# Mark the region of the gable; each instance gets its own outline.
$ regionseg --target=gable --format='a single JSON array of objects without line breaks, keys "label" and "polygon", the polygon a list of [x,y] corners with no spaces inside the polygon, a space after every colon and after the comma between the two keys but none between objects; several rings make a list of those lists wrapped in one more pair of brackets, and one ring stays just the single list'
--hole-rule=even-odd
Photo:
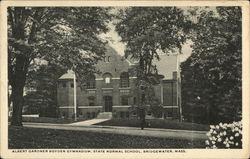
[{"label": "gable", "polygon": [[106,44],[106,49],[107,49],[105,53],[105,58],[101,61],[99,61],[96,65],[96,69],[102,73],[95,76],[98,78],[102,78],[102,75],[105,73],[109,73],[111,74],[113,78],[119,78],[121,73],[124,72],[128,72],[128,70],[130,67],[130,62],[120,55],[111,47],[107,45]]}]

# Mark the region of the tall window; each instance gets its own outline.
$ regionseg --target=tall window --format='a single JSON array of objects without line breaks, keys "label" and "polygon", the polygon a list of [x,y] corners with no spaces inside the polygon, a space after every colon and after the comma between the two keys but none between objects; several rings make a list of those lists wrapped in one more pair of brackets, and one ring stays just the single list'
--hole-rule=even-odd
[{"label": "tall window", "polygon": [[121,72],[120,79],[120,86],[121,88],[128,87],[129,87],[129,76],[128,72],[123,72],[122,74]]},{"label": "tall window", "polygon": [[96,84],[95,77],[94,75],[90,75],[87,82],[87,89],[95,89],[96,88]]},{"label": "tall window", "polygon": [[88,97],[89,105],[90,106],[95,106],[95,97],[94,96],[90,96]]},{"label": "tall window", "polygon": [[110,73],[105,73],[103,76],[104,80],[106,84],[110,84],[111,83],[111,79],[112,77]]},{"label": "tall window", "polygon": [[129,105],[129,97],[126,95],[122,96],[121,97],[121,105]]}]

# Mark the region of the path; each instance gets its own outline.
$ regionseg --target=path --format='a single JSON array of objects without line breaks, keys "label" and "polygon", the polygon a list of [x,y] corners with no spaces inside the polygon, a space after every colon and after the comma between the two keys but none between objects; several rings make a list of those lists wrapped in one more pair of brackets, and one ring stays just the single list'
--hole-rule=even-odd
[{"label": "path", "polygon": [[111,119],[90,119],[92,120],[87,120],[79,122],[77,122],[69,124],[68,125],[83,126],[89,126],[93,125],[97,123],[103,122]]},{"label": "path", "polygon": [[141,136],[162,137],[166,138],[187,139],[206,139],[206,132],[204,131],[192,131],[182,130],[164,129],[150,128],[146,128],[143,130],[139,129],[141,128],[133,127],[127,127],[107,126],[100,126],[96,125],[88,126],[83,126],[64,124],[58,124],[38,123],[23,123],[23,126],[26,127],[40,128],[55,129],[63,130],[82,131],[96,132],[103,133],[110,133],[119,134],[132,135]]}]

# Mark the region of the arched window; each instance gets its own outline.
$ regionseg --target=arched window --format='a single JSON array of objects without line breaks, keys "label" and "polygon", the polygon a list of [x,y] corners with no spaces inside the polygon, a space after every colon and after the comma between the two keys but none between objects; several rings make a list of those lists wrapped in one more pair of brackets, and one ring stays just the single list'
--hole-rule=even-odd
[{"label": "arched window", "polygon": [[122,74],[121,72],[120,79],[120,86],[121,88],[128,87],[129,87],[129,76],[128,72],[123,72]]},{"label": "arched window", "polygon": [[111,83],[112,75],[110,73],[107,73],[103,74],[104,81],[106,84],[110,84]]},{"label": "arched window", "polygon": [[90,96],[88,97],[89,105],[90,106],[95,106],[96,100],[95,102],[95,97],[94,96]]},{"label": "arched window", "polygon": [[95,89],[96,87],[96,83],[95,76],[94,75],[90,75],[88,78],[88,79],[86,87],[87,85],[87,89]]},{"label": "arched window", "polygon": [[104,62],[109,63],[111,60],[111,56],[104,56],[103,59]]},{"label": "arched window", "polygon": [[110,62],[111,61],[111,57],[110,56],[106,57],[108,58],[107,61]]}]

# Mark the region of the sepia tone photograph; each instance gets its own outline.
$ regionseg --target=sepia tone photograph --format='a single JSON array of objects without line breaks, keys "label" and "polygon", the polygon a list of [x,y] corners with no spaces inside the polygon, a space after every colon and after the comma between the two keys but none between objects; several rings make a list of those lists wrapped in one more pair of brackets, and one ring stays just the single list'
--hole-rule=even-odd
[{"label": "sepia tone photograph", "polygon": [[7,6],[7,87],[8,101],[6,107],[8,111],[8,119],[6,123],[8,128],[7,139],[9,150],[25,152],[29,149],[41,150],[60,149],[64,152],[68,149],[77,149],[86,152],[92,150],[109,153],[124,153],[123,148],[128,153],[146,153],[170,151],[180,152],[185,153],[186,149],[231,149],[242,150],[243,144],[242,69],[243,51],[242,42],[243,15],[242,6],[190,6],[185,5],[181,6],[87,6]]}]

